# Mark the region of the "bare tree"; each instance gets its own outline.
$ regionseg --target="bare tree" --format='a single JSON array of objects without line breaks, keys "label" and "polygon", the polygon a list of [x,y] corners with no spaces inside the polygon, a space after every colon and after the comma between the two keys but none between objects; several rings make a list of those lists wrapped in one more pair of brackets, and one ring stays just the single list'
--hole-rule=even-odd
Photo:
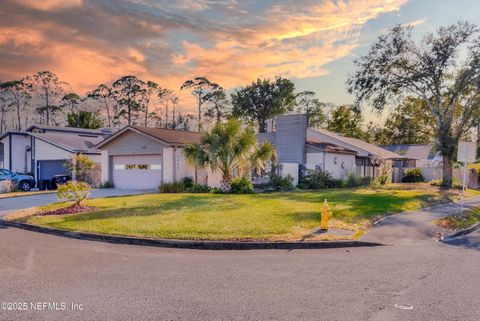
[{"label": "bare tree", "polygon": [[[436,144],[443,157],[443,174],[442,185],[450,188],[452,184],[452,167],[459,141],[471,127],[473,119],[480,107],[480,41],[478,26],[467,22],[460,22],[456,24],[440,28],[434,33],[426,34],[418,45],[413,39],[410,26],[396,26],[388,33],[379,37],[378,41],[371,47],[369,53],[355,61],[356,70],[347,82],[349,92],[355,94],[357,108],[361,107],[362,103],[371,102],[376,110],[382,110],[391,102],[409,95],[423,100],[433,115]],[[461,56],[467,57],[460,61]]]},{"label": "bare tree", "polygon": [[36,97],[40,103],[36,108],[37,112],[45,119],[46,125],[50,125],[53,119],[54,122],[56,115],[61,108],[59,105],[60,100],[64,95],[64,86],[68,84],[60,80],[53,72],[47,71],[41,71],[31,76],[27,76],[25,80],[31,90],[38,97]]},{"label": "bare tree", "polygon": [[112,94],[116,103],[114,107],[117,118],[125,118],[128,125],[136,124],[139,114],[144,109],[145,87],[144,89],[145,82],[144,82],[135,76],[124,76],[114,82],[112,86],[113,90]]},{"label": "bare tree", "polygon": [[15,109],[17,121],[16,130],[21,131],[22,129],[22,111],[23,115],[29,105],[31,98],[29,91],[29,87],[24,80],[16,80],[12,81],[8,81],[0,84],[0,89],[2,89],[8,97],[11,105]]},{"label": "bare tree", "polygon": [[100,84],[97,88],[92,91],[87,93],[87,97],[92,99],[97,100],[102,102],[104,107],[107,114],[107,121],[108,127],[116,126],[117,124],[113,123],[113,117],[111,109],[112,109],[112,99],[113,101],[112,93],[112,89],[106,85],[104,84]]},{"label": "bare tree", "polygon": [[181,86],[181,90],[187,89],[191,91],[191,93],[195,98],[197,102],[198,118],[197,116],[198,126],[198,131],[202,131],[202,115],[203,111],[202,108],[204,104],[208,101],[209,95],[212,92],[221,88],[219,85],[210,81],[205,77],[196,77],[193,79],[185,81],[183,85]]}]

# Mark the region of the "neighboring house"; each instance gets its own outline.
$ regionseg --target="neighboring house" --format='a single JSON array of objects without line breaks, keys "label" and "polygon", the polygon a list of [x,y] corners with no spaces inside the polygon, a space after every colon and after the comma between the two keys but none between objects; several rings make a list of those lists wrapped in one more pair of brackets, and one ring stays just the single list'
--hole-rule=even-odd
[{"label": "neighboring house", "polygon": [[137,126],[127,126],[96,146],[101,151],[102,159],[102,182],[112,182],[116,188],[149,189],[157,188],[164,183],[178,181],[185,177],[194,177],[198,183],[207,184],[218,187],[219,178],[216,174],[203,170],[198,170],[193,166],[187,163],[183,154],[183,147],[190,143],[199,142],[201,134],[197,132],[183,131],[168,129]]},{"label": "neighboring house", "polygon": [[290,174],[296,181],[298,177],[298,169],[301,164],[309,169],[319,168],[330,173],[335,178],[344,178],[348,172],[361,177],[377,177],[380,164],[385,161],[391,163],[397,160],[404,160],[405,157],[355,138],[350,138],[322,129],[307,128],[307,120],[305,115],[286,115],[277,117],[275,131],[267,133],[261,133],[257,135],[258,142],[269,141],[276,147],[278,161],[281,166],[282,175]]},{"label": "neighboring house", "polygon": [[57,174],[66,174],[67,172],[64,166],[65,160],[75,154],[85,154],[92,158],[100,167],[100,151],[94,146],[112,134],[108,131],[52,126],[33,125],[24,132],[9,132],[5,133],[0,136],[0,149],[2,146],[3,163],[0,155],[1,167],[20,173],[30,173],[34,176],[36,180],[45,179],[50,179]]},{"label": "neighboring house", "polygon": [[[394,182],[398,182],[402,181],[405,170],[412,168],[420,168],[426,181],[430,181],[436,179],[440,179],[442,176],[442,158],[440,154],[434,151],[433,146],[428,144],[402,144],[400,145],[392,145],[382,146],[386,149],[406,157],[410,161],[400,162],[396,162],[394,165],[394,172],[393,178]],[[455,170],[454,175],[462,177]]]},{"label": "neighboring house", "polygon": [[442,158],[439,153],[434,151],[433,146],[429,144],[403,144],[399,145],[388,145],[381,147],[390,151],[406,157],[411,160],[407,162],[402,163],[398,163],[395,167],[409,167],[428,168],[437,167],[442,160]]}]

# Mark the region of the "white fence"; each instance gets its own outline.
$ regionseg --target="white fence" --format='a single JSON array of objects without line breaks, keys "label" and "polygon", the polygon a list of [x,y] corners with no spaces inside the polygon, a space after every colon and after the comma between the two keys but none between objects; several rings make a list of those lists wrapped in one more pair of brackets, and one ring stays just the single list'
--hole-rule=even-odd
[{"label": "white fence", "polygon": [[[442,178],[443,172],[442,168],[438,167],[439,168],[427,167],[425,168],[420,168],[424,177],[426,182],[430,182],[430,181]],[[467,177],[467,186],[470,188],[479,188],[478,177],[477,172],[473,169],[469,169]],[[395,167],[397,168],[393,168],[392,174],[392,178],[393,182],[402,182],[403,175],[405,171],[409,169],[413,169],[414,167],[405,168],[401,168]],[[453,177],[457,179],[459,182],[463,182],[463,169],[459,168],[455,168],[457,169],[453,169]]]}]

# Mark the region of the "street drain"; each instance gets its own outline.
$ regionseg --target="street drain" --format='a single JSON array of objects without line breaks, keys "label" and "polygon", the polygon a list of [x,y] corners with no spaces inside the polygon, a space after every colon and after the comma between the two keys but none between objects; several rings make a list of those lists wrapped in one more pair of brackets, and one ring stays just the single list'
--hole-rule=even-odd
[{"label": "street drain", "polygon": [[399,309],[406,310],[413,310],[413,306],[405,304],[395,304],[395,307]]}]

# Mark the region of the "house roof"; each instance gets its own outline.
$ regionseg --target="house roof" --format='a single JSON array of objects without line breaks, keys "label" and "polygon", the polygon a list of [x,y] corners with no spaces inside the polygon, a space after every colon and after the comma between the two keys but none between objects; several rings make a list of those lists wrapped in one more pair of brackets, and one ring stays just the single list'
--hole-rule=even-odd
[{"label": "house roof", "polygon": [[402,144],[398,145],[392,145],[382,146],[382,148],[406,157],[412,159],[433,159],[435,156],[432,146],[428,144]]},{"label": "house roof", "polygon": [[355,147],[361,149],[370,154],[374,156],[386,159],[403,159],[407,157],[405,157],[385,149],[358,139],[354,138],[346,137],[333,132],[328,131],[323,129],[315,129],[309,128],[308,131],[315,131],[320,133],[340,142],[342,142],[350,146]]},{"label": "house roof", "polygon": [[115,139],[121,135],[128,130],[132,130],[146,135],[170,145],[183,145],[200,141],[201,133],[197,132],[175,130],[173,129],[158,128],[148,127],[129,125],[108,138],[99,143],[96,147],[100,148],[109,142]]},{"label": "house roof", "polygon": [[307,141],[306,144],[311,147],[323,151],[333,153],[350,154],[354,155],[358,153],[354,151],[334,144],[325,142],[319,142]]},{"label": "house roof", "polygon": [[30,133],[30,135],[36,138],[51,144],[62,149],[72,152],[86,153],[95,154],[99,154],[100,150],[96,149],[95,145],[99,143],[103,140],[103,136],[93,137],[87,137],[79,135],[67,135],[63,133],[58,132],[49,132],[45,133]]},{"label": "house roof", "polygon": [[26,132],[30,132],[34,129],[37,128],[43,130],[49,131],[70,132],[79,133],[92,134],[103,135],[107,134],[111,134],[111,129],[86,129],[82,128],[66,127],[56,126],[36,125],[32,125],[25,130]]},{"label": "house roof", "polygon": [[11,134],[14,135],[28,135],[28,133],[16,131],[8,131],[0,135],[0,140]]}]

